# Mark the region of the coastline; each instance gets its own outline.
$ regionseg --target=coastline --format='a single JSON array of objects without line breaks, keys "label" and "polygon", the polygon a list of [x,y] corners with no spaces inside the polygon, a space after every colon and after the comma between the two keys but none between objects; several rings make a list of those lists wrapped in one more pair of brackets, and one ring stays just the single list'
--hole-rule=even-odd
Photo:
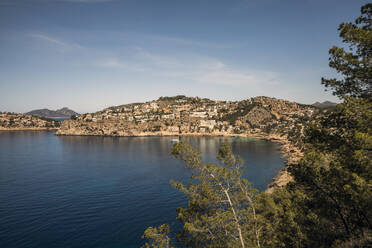
[{"label": "coastline", "polygon": [[285,164],[283,168],[279,170],[277,174],[268,185],[265,192],[269,193],[273,193],[276,188],[280,188],[285,186],[289,182],[293,180],[287,169],[289,165],[296,164],[302,158],[303,154],[299,149],[295,146],[284,136],[276,134],[254,133],[246,134],[237,134],[221,132],[203,133],[188,133],[164,132],[145,132],[129,133],[118,135],[87,134],[77,133],[65,133],[59,132],[60,128],[54,135],[61,136],[89,136],[124,137],[159,137],[166,136],[170,137],[183,136],[203,136],[226,137],[234,137],[255,138],[270,141],[279,144],[279,149],[282,155],[285,159]]},{"label": "coastline", "polygon": [[57,128],[48,128],[44,127],[36,128],[37,127],[27,128],[24,127],[20,128],[6,128],[0,127],[0,131],[48,131],[46,130],[51,131],[56,131],[59,129]]},{"label": "coastline", "polygon": [[289,142],[287,138],[283,136],[276,134],[254,133],[246,134],[237,134],[220,132],[206,133],[187,133],[165,132],[149,132],[127,133],[124,135],[111,135],[79,133],[60,133],[61,129],[57,128],[47,128],[43,127],[37,128],[4,128],[0,127],[0,131],[56,131],[55,134],[57,136],[86,136],[121,137],[163,137],[195,136],[202,136],[225,137],[234,137],[255,138],[270,141],[279,144],[279,149],[282,155],[285,159],[284,167],[279,170],[277,174],[268,185],[265,191],[267,193],[273,193],[276,188],[280,188],[285,186],[289,182],[293,180],[287,169],[289,165],[296,164],[302,158],[303,154],[299,149]]},{"label": "coastline", "polygon": [[268,185],[266,190],[264,191],[267,193],[273,193],[276,188],[281,188],[283,187],[290,182],[293,181],[293,178],[288,171],[288,169],[289,165],[293,165],[298,164],[298,163],[301,159],[303,156],[303,152],[295,146],[289,141],[284,137],[281,137],[281,139],[273,138],[269,139],[270,141],[275,142],[280,144],[280,148],[279,148],[282,154],[285,159],[285,164],[283,168],[279,170],[277,174]]}]

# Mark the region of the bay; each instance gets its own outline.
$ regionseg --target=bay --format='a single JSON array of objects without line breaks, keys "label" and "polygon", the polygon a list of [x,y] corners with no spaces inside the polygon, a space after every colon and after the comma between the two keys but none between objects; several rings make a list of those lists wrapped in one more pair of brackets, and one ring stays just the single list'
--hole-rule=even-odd
[{"label": "bay", "polygon": [[[138,247],[142,244],[141,236],[146,227],[167,223],[177,227],[175,208],[186,205],[186,196],[169,186],[169,179],[187,181],[190,174],[183,163],[168,155],[172,146],[172,137],[65,137],[55,136],[53,131],[1,131],[0,136],[0,247],[18,248],[23,247],[37,248],[56,247],[98,247]],[[255,139],[214,137],[182,137],[183,141],[188,142],[201,151],[205,160],[214,162],[220,143],[226,142],[231,144],[234,152],[240,155],[245,161],[246,171],[244,176],[262,191],[285,163],[278,149],[278,145],[272,142]]]}]

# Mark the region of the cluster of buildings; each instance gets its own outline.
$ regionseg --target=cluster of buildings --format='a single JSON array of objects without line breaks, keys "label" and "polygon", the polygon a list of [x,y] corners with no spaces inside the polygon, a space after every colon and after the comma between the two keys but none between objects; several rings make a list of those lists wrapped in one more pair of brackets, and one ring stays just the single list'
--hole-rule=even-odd
[{"label": "cluster of buildings", "polygon": [[4,113],[0,112],[0,129],[45,129],[56,128],[59,126],[59,122],[54,120],[46,119],[26,114],[8,113]]},{"label": "cluster of buildings", "polygon": [[118,136],[156,134],[217,134],[234,134],[245,133],[249,134],[275,132],[285,134],[295,129],[302,133],[303,123],[311,118],[318,111],[314,107],[278,99],[266,97],[256,97],[241,101],[216,101],[208,99],[195,97],[176,96],[174,97],[162,97],[155,101],[143,103],[137,103],[111,107],[95,113],[85,114],[78,117],[74,120],[67,121],[62,124],[59,134],[94,135],[109,135]]}]

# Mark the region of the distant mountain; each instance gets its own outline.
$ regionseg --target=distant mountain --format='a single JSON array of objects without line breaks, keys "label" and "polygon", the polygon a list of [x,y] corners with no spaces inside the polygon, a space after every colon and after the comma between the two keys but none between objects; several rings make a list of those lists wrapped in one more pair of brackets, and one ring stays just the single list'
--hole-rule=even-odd
[{"label": "distant mountain", "polygon": [[328,108],[333,107],[337,105],[338,104],[333,102],[327,101],[325,101],[321,103],[320,102],[316,102],[313,104],[311,105],[318,108]]},{"label": "distant mountain", "polygon": [[80,115],[76,112],[66,107],[60,109],[53,111],[55,110],[43,109],[33,110],[29,112],[25,113],[28,114],[41,117],[50,118],[69,118],[72,116],[76,116]]}]

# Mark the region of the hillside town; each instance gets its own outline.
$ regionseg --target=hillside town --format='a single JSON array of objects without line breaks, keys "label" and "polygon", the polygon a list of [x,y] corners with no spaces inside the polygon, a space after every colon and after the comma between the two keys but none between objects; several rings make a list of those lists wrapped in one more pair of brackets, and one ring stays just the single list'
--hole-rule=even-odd
[{"label": "hillside town", "polygon": [[51,119],[43,118],[27,114],[9,113],[4,112],[0,112],[0,130],[49,130],[56,129],[60,126],[60,122]]},{"label": "hillside town", "polygon": [[[26,114],[0,113],[0,130],[33,130],[56,129],[56,135],[97,136],[171,136],[194,135],[229,136],[256,137],[265,139],[280,143],[280,148],[283,155],[287,159],[286,165],[295,164],[302,156],[303,148],[303,140],[305,123],[320,117],[322,112],[326,110],[309,105],[305,105],[279,99],[261,96],[239,101],[217,101],[203,98],[180,96],[170,97],[161,97],[157,100],[143,103],[136,103],[110,107],[98,112],[79,115],[74,115],[68,120],[60,122],[49,119]],[[285,166],[279,173],[268,187],[268,193],[278,187],[282,187],[292,180]]]},{"label": "hillside town", "polygon": [[136,103],[107,108],[99,112],[86,114],[64,121],[56,135],[93,135],[116,136],[141,136],[164,135],[237,135],[242,134],[249,135],[272,134],[295,136],[303,134],[303,124],[315,116],[320,111],[312,106],[268,97],[256,97],[241,101],[216,101],[204,98],[180,96],[171,97],[161,97],[157,100],[144,103]]}]

